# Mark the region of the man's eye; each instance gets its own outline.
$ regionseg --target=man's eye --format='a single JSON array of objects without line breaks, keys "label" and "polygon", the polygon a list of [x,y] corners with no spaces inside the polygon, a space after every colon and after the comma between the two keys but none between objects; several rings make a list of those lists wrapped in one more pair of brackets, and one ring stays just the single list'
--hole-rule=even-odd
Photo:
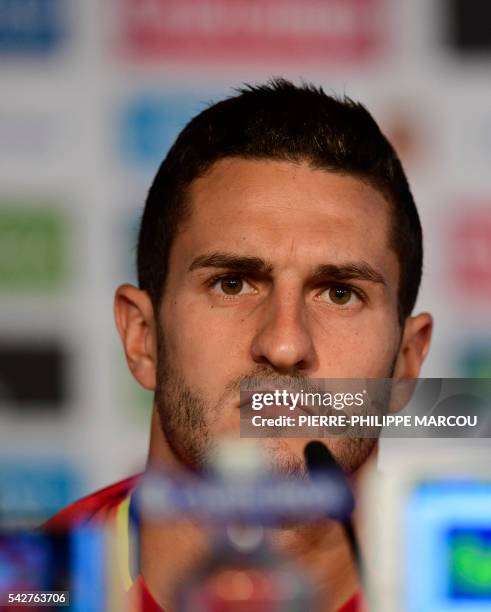
[{"label": "man's eye", "polygon": [[339,287],[331,287],[322,293],[321,295],[325,301],[339,306],[352,305],[357,303],[361,300],[351,288]]},{"label": "man's eye", "polygon": [[249,284],[240,277],[234,276],[229,276],[227,277],[223,277],[216,280],[213,285],[219,292],[228,295],[236,295],[248,293],[252,293],[253,289]]}]

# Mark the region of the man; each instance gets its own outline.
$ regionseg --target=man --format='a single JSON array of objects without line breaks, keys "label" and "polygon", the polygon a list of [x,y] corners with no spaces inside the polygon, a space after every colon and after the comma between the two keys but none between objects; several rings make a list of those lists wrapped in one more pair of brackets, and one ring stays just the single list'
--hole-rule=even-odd
[{"label": "man", "polygon": [[[150,190],[141,223],[138,247],[139,288],[124,284],[116,292],[115,315],[130,370],[141,385],[155,391],[149,459],[180,470],[199,470],[211,448],[225,435],[239,435],[239,387],[242,380],[257,376],[285,383],[303,378],[416,378],[429,347],[432,323],[430,314],[411,315],[416,300],[422,269],[422,235],[418,215],[405,175],[396,154],[365,108],[348,99],[338,100],[313,87],[276,80],[264,86],[246,88],[202,112],[184,128],[160,168]],[[332,525],[277,531],[277,543],[311,573],[328,610],[355,610],[353,598],[359,586],[342,530]],[[191,525],[177,531],[142,523],[140,535],[140,566],[135,584],[127,571],[127,586],[144,594],[146,609],[170,609],[173,592],[204,546],[202,533]],[[79,502],[56,517],[47,526],[71,526],[74,522],[117,519],[122,524],[137,477],[109,488]],[[330,450],[347,473],[355,476],[374,450],[374,440],[327,439]],[[303,474],[303,441],[291,439],[262,440],[274,469]]]}]

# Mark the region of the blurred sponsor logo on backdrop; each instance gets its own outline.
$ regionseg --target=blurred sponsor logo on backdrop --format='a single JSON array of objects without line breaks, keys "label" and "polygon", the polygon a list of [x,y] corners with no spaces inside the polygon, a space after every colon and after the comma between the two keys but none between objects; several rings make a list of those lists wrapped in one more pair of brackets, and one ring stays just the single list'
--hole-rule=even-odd
[{"label": "blurred sponsor logo on backdrop", "polygon": [[487,378],[491,379],[491,334],[485,337],[479,339],[475,338],[471,341],[469,341],[463,345],[458,360],[458,374],[463,377],[476,378]]},{"label": "blurred sponsor logo on backdrop", "polygon": [[60,509],[77,498],[80,494],[82,480],[79,474],[65,457],[48,458],[36,457],[20,459],[16,457],[0,456],[0,521],[2,525],[12,524],[16,526],[31,525],[37,525],[48,518]]},{"label": "blurred sponsor logo on backdrop", "polygon": [[64,349],[56,340],[45,340],[41,339],[22,342],[15,342],[5,339],[0,339],[0,409],[11,409],[11,414],[15,419],[40,413],[59,413],[67,408],[68,387],[67,382],[67,357]]},{"label": "blurred sponsor logo on backdrop", "polygon": [[66,25],[65,12],[69,3],[65,0],[0,0],[0,54],[14,55],[19,54],[44,54],[52,51],[59,47],[65,37]]},{"label": "blurred sponsor logo on backdrop", "polygon": [[449,249],[450,274],[453,279],[453,285],[458,289],[466,292],[462,297],[465,301],[466,309],[474,306],[491,305],[491,199],[487,201],[474,201],[470,199],[464,200],[459,208],[464,212],[453,218],[450,228]]},{"label": "blurred sponsor logo on backdrop", "polygon": [[126,103],[120,115],[120,147],[123,158],[132,166],[136,163],[152,172],[156,171],[178,134],[192,116],[206,107],[208,100],[202,100],[196,94],[188,93],[163,94],[158,92],[147,92],[135,96]]},{"label": "blurred sponsor logo on backdrop", "polygon": [[386,0],[146,0],[118,0],[120,7],[120,43],[123,53],[138,58],[150,59],[154,58],[186,60],[198,63],[202,60],[211,60],[226,63],[245,60],[263,63],[267,59],[284,59],[291,63],[307,61],[338,61],[347,60],[366,61],[378,50],[386,35],[383,17]]},{"label": "blurred sponsor logo on backdrop", "polygon": [[448,29],[448,40],[453,49],[461,53],[468,54],[472,53],[474,54],[491,53],[491,3],[487,0],[448,0],[445,2],[447,11]]},{"label": "blurred sponsor logo on backdrop", "polygon": [[54,208],[44,206],[29,208],[21,202],[3,201],[0,205],[0,292],[23,290],[53,291],[59,289],[65,279],[66,255],[66,224],[62,213]]},{"label": "blurred sponsor logo on backdrop", "polygon": [[381,129],[395,149],[410,179],[416,173],[421,174],[434,168],[434,163],[440,140],[437,130],[438,121],[434,120],[430,115],[431,105],[423,101],[413,92],[404,93],[400,91],[396,94],[382,91],[383,99],[379,101],[380,112],[376,112],[375,116]]}]

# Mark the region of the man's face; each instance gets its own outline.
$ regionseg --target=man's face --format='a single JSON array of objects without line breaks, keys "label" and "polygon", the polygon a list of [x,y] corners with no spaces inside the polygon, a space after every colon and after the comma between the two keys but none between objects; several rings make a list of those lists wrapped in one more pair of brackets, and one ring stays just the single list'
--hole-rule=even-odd
[{"label": "man's face", "polygon": [[[389,246],[390,205],[378,191],[358,179],[287,162],[229,158],[217,162],[205,176],[194,181],[190,188],[191,215],[181,226],[170,252],[169,271],[159,317],[159,357],[156,399],[162,430],[176,455],[190,467],[199,467],[211,446],[223,435],[239,435],[239,384],[244,377],[259,376],[286,382],[291,378],[381,378],[390,376],[398,349],[401,332],[397,316],[399,267],[396,254]],[[264,441],[277,468],[289,471],[301,471],[303,440],[294,439]],[[332,451],[347,471],[355,470],[365,460],[374,444],[372,440],[355,441],[339,439],[327,441]]]}]

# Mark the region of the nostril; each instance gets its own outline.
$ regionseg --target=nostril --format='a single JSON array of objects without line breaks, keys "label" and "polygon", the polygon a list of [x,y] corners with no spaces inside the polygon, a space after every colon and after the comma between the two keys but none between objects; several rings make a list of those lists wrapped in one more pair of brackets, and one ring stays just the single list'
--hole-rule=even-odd
[{"label": "nostril", "polygon": [[276,370],[279,371],[289,372],[293,370],[303,370],[308,369],[312,365],[314,358],[313,344],[309,341],[297,342],[280,342],[272,340],[263,340],[257,342],[253,351],[253,357],[256,363],[266,363]]}]

